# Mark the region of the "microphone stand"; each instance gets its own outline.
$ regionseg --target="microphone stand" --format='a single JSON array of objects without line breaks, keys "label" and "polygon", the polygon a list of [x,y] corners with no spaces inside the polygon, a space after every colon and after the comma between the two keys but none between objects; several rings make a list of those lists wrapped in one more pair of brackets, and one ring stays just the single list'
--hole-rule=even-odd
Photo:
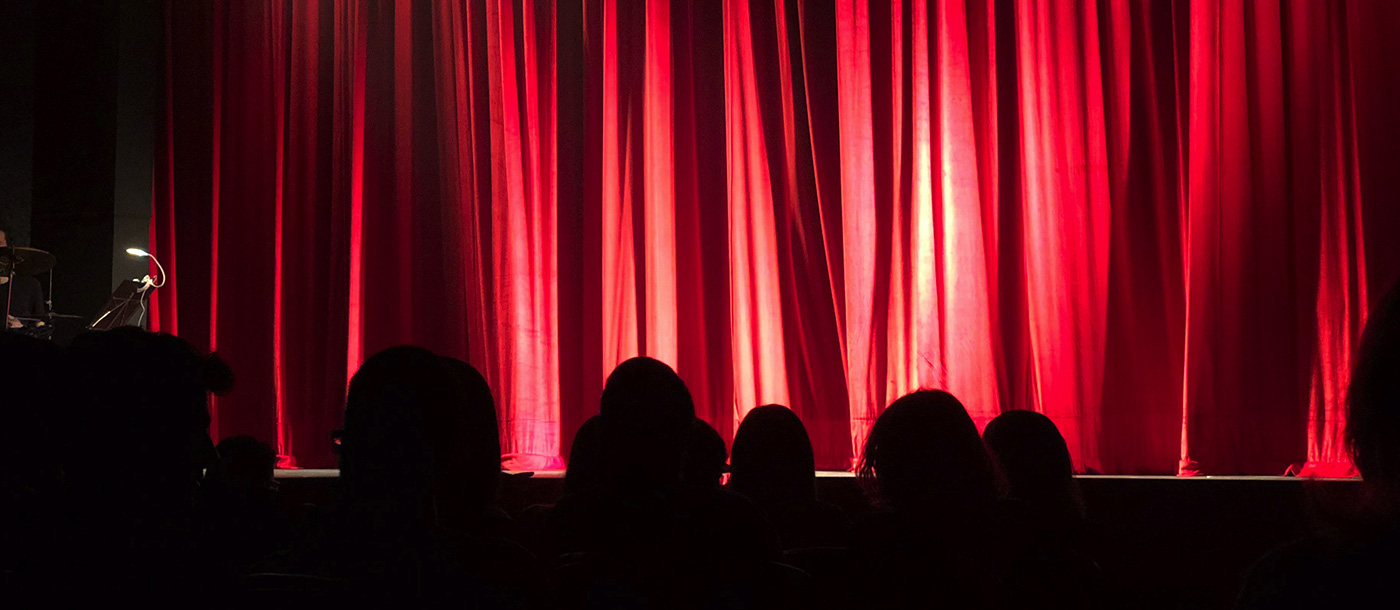
[{"label": "microphone stand", "polygon": [[138,320],[138,326],[146,330],[147,326],[148,303],[151,295],[156,290],[164,286],[168,278],[162,266],[153,254],[147,252],[142,255],[148,258],[156,265],[160,282],[156,283],[154,279],[148,274],[142,280],[143,285],[137,296],[141,306],[141,316]]}]

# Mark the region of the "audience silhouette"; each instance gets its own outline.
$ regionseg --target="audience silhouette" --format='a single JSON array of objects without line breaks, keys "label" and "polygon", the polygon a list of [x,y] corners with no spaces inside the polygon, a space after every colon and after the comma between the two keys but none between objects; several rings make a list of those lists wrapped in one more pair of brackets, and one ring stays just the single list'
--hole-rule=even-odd
[{"label": "audience silhouette", "polygon": [[5,423],[0,428],[0,521],[6,524],[27,523],[28,527],[10,527],[0,538],[0,573],[28,574],[42,566],[52,565],[61,555],[56,553],[52,537],[63,528],[58,520],[63,484],[61,450],[56,450],[64,426],[73,424],[53,406],[54,378],[61,354],[50,343],[16,333],[0,332],[0,415]]},{"label": "audience silhouette", "polygon": [[275,451],[268,445],[250,435],[238,435],[221,440],[216,447],[216,452],[219,458],[220,467],[218,474],[227,493],[238,498],[260,501],[272,498],[278,486],[274,476],[278,459]]},{"label": "audience silhouette", "polygon": [[508,517],[495,504],[501,477],[501,450],[498,420],[493,396],[485,378],[470,364],[456,358],[444,358],[443,362],[452,376],[457,403],[450,406],[441,421],[444,425],[434,430],[435,443],[444,447],[437,459],[444,471],[442,476],[445,482],[438,496],[438,514],[443,526],[460,533],[516,539],[517,535]]},{"label": "audience silhouette", "polygon": [[[446,360],[425,349],[405,346],[386,349],[369,358],[351,380],[340,447],[342,497],[323,525],[283,561],[270,563],[270,569],[313,577],[318,588],[328,578],[344,583],[337,602],[369,605],[411,602],[416,605],[518,608],[536,605],[542,584],[533,576],[539,572],[534,559],[523,547],[498,539],[480,536],[480,527],[499,476],[499,448],[494,417],[488,424],[483,414],[494,409],[483,379],[472,368]],[[272,586],[286,586],[277,578]]]},{"label": "audience silhouette", "polygon": [[796,414],[781,405],[764,405],[751,410],[745,417],[736,432],[731,453],[731,471],[729,489],[754,501],[764,512],[773,525],[781,546],[786,550],[815,547],[840,547],[846,545],[851,524],[841,510],[817,500],[814,452],[806,429]]},{"label": "audience silhouette", "polygon": [[564,497],[573,498],[595,498],[603,493],[603,485],[602,481],[606,467],[603,454],[602,421],[600,416],[595,415],[586,420],[576,433],[569,453],[563,491]]},{"label": "audience silhouette", "polygon": [[[873,509],[854,521],[818,498],[813,446],[801,419],[782,405],[753,408],[738,426],[729,456],[720,433],[699,418],[688,387],[670,366],[648,357],[627,359],[608,376],[596,414],[577,431],[557,504],[532,507],[514,519],[498,506],[502,448],[494,399],[486,378],[466,362],[412,346],[391,347],[367,359],[348,384],[343,430],[336,433],[341,472],[334,502],[305,523],[289,519],[274,476],[278,452],[253,436],[234,436],[212,444],[208,396],[232,388],[233,374],[222,361],[173,336],[123,328],[79,336],[67,347],[0,332],[0,369],[35,381],[7,388],[0,440],[0,518],[23,526],[0,538],[0,575],[9,599],[41,599],[64,606],[74,581],[115,597],[159,604],[209,598],[209,605],[465,606],[487,608],[1070,608],[1107,607],[1103,574],[1083,550],[1087,514],[1064,438],[1049,417],[1030,411],[1008,411],[990,422],[982,436],[958,399],[943,390],[920,390],[899,398],[880,414],[864,443],[855,474]],[[1251,571],[1237,600],[1240,608],[1340,607],[1396,600],[1389,578],[1400,568],[1400,294],[1386,294],[1367,324],[1349,389],[1346,440],[1365,481],[1366,502],[1350,522],[1265,556]],[[50,384],[59,369],[69,382]]]},{"label": "audience silhouette", "polygon": [[1010,502],[1006,503],[1002,539],[1007,546],[1002,550],[1005,605],[1012,608],[1096,608],[1103,602],[1102,579],[1098,565],[1080,551],[1079,539],[1084,523],[1084,508],[1066,442],[1053,422],[1046,415],[1026,410],[1015,410],[1001,414],[988,423],[983,433],[984,442],[995,458],[1008,485]]},{"label": "audience silhouette", "polygon": [[1084,506],[1073,472],[1071,457],[1064,439],[1051,419],[1040,413],[1024,410],[1015,410],[1001,414],[988,423],[983,433],[985,443],[996,459],[1009,487],[1010,496],[1028,505],[1036,519],[1043,521],[1046,533],[1070,537],[1083,520]]},{"label": "audience silhouette", "polygon": [[696,418],[691,422],[682,472],[682,484],[717,489],[721,486],[724,473],[729,470],[728,455],[724,441],[716,430],[702,419]]},{"label": "audience silhouette", "polygon": [[528,507],[520,516],[530,549],[543,559],[559,557],[563,548],[576,553],[582,549],[597,548],[598,543],[587,538],[585,527],[596,521],[582,511],[599,505],[605,490],[603,479],[605,470],[601,425],[601,418],[595,415],[586,420],[575,434],[568,456],[568,464],[564,478],[562,494],[556,505],[539,505]]},{"label": "audience silhouette", "polygon": [[997,543],[988,539],[1002,529],[996,517],[999,493],[994,467],[975,426],[961,403],[947,391],[921,390],[897,399],[880,415],[867,438],[857,475],[879,509],[855,524],[852,546],[866,603],[870,608],[921,607],[987,608],[998,604]]},{"label": "audience silhouette", "polygon": [[603,391],[597,425],[601,447],[591,445],[590,433],[575,441],[573,459],[590,459],[589,452],[578,453],[580,448],[598,449],[603,467],[581,490],[577,477],[555,510],[554,521],[565,538],[557,546],[567,554],[556,563],[555,582],[563,593],[558,602],[565,607],[701,607],[730,600],[741,606],[771,606],[798,598],[775,595],[782,585],[771,579],[779,555],[776,542],[757,508],[746,500],[718,489],[716,485],[686,485],[682,477],[695,419],[693,402],[687,387],[668,365],[642,356],[625,361],[611,373]]},{"label": "audience silhouette", "polygon": [[[89,333],[76,338],[66,353],[61,367],[74,377],[59,387],[62,412],[53,418],[62,425],[55,432],[64,481],[63,500],[67,521],[54,541],[60,561],[52,566],[54,582],[75,581],[106,591],[117,598],[134,595],[156,603],[226,593],[233,584],[210,540],[200,498],[205,471],[220,467],[209,433],[208,393],[227,391],[233,383],[229,369],[218,358],[200,355],[187,342],[169,335],[148,333],[134,328],[122,328],[110,331]],[[77,592],[70,588],[54,588],[60,594]]]},{"label": "audience silhouette", "polygon": [[275,451],[268,445],[247,434],[226,438],[216,446],[220,467],[207,470],[204,499],[216,547],[235,573],[247,572],[257,563],[284,545],[290,536],[291,525],[279,516],[277,502],[278,484],[274,476],[278,458]]},{"label": "audience silhouette", "polygon": [[600,401],[600,413],[610,491],[625,496],[639,495],[673,487],[679,480],[691,425],[694,419],[694,406],[688,388],[669,366],[652,358],[636,357],[619,364],[607,379]]},{"label": "audience silhouette", "polygon": [[1382,607],[1400,603],[1400,593],[1394,577],[1400,570],[1400,284],[1392,286],[1370,314],[1356,354],[1346,400],[1347,414],[1345,436],[1352,459],[1363,478],[1363,503],[1353,508],[1346,521],[1332,525],[1322,532],[1265,556],[1253,567],[1240,594],[1237,607],[1247,609]]}]

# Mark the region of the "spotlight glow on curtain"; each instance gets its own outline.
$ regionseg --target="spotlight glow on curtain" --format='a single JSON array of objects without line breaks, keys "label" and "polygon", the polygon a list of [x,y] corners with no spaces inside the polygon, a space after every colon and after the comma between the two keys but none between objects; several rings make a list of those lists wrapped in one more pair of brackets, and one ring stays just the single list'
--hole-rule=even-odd
[{"label": "spotlight glow on curtain", "polygon": [[848,468],[884,405],[916,387],[949,388],[981,424],[1007,409],[1037,409],[1057,421],[1080,467],[1108,473],[1280,473],[1296,463],[1315,473],[1349,472],[1341,437],[1348,363],[1372,294],[1400,274],[1399,154],[1400,67],[1386,55],[1400,28],[1400,7],[1383,1],[859,0],[533,0],[167,2],[165,113],[160,117],[152,244],[173,277],[154,305],[154,323],[220,352],[236,368],[238,389],[215,405],[216,435],[253,434],[276,443],[286,465],[333,466],[329,432],[338,425],[347,378],[368,353],[399,343],[415,343],[477,365],[497,395],[507,467],[559,468],[575,428],[595,412],[604,375],[621,360],[642,353],[673,364],[693,389],[699,414],[728,436],[749,409],[772,401],[791,405],[810,427],[820,468]]}]

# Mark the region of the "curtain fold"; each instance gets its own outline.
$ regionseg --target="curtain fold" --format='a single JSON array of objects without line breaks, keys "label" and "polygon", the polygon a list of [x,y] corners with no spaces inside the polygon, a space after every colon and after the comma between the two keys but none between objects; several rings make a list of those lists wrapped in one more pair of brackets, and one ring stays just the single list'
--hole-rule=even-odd
[{"label": "curtain fold", "polygon": [[1112,212],[1109,194],[1097,15],[1090,3],[1044,3],[1027,0],[1017,3],[1015,10],[1018,71],[1017,106],[1020,110],[1021,206],[1024,274],[1031,358],[1031,391],[1035,408],[1058,422],[1077,462],[1097,470],[1103,374],[1103,352],[1107,286],[1108,222]]},{"label": "curtain fold", "polygon": [[1181,425],[1186,286],[1183,271],[1183,189],[1179,184],[1181,149],[1179,145],[1175,74],[1174,12],[1170,3],[1117,2],[1099,5],[1101,60],[1103,64],[1105,140],[1109,196],[1113,205],[1108,228],[1107,306],[1103,352],[1103,396],[1099,416],[1103,433],[1098,440],[1102,472],[1170,472],[1180,457],[1180,439],[1152,432]]},{"label": "curtain fold", "polygon": [[770,148],[768,139],[777,134],[766,134],[759,95],[753,26],[748,3],[736,0],[727,0],[724,7],[726,137],[731,297],[730,306],[733,328],[734,406],[732,413],[734,429],[749,409],[768,403],[788,404],[786,351],[783,333],[784,313],[782,306],[776,233],[776,207],[782,204],[782,174],[769,171],[769,150],[781,149],[781,142]]},{"label": "curtain fold", "polygon": [[1384,1],[1312,2],[1278,0],[893,0],[540,0],[167,2],[164,109],[159,116],[151,246],[172,276],[153,302],[152,324],[220,352],[237,371],[237,390],[214,404],[215,435],[252,434],[275,444],[285,466],[333,466],[329,432],[339,424],[347,379],[369,353],[410,342],[477,365],[496,392],[507,468],[559,469],[575,429],[596,410],[604,376],[622,359],[643,354],[671,363],[690,384],[699,414],[728,438],[749,408],[774,401],[792,406],[809,427],[820,468],[849,469],[880,410],[899,395],[920,387],[946,388],[961,398],[979,425],[1009,409],[1036,409],[1057,421],[1081,470],[1118,473],[1347,474],[1344,398],[1350,360],[1372,296],[1400,275],[1394,109],[1400,97],[1400,67],[1385,54],[1400,29],[1400,9]]}]

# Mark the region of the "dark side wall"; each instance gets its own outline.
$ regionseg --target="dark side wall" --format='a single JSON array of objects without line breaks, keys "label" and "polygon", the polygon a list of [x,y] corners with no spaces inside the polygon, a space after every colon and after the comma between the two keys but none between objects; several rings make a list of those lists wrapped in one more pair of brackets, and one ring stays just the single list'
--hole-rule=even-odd
[{"label": "dark side wall", "polygon": [[34,0],[10,0],[0,3],[0,227],[4,227],[12,244],[24,246],[29,244],[32,197],[32,158],[33,142],[35,23]]},{"label": "dark side wall", "polygon": [[0,221],[9,226],[16,244],[51,251],[57,258],[51,296],[55,311],[87,317],[98,312],[118,281],[146,274],[146,261],[125,255],[126,247],[147,247],[150,214],[155,117],[163,62],[163,4],[157,0],[6,0],[0,3],[0,74],[5,88],[0,112]]}]

